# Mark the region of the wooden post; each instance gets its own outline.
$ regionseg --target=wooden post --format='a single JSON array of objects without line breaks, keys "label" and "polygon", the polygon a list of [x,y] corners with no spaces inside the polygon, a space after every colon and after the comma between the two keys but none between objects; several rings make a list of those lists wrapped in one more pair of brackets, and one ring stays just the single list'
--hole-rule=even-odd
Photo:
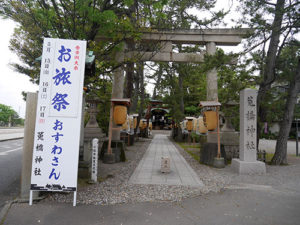
[{"label": "wooden post", "polygon": [[220,158],[221,157],[220,144],[220,133],[219,118],[219,113],[218,106],[216,106],[217,118],[217,131],[218,145],[218,151],[217,158]]},{"label": "wooden post", "polygon": [[108,145],[108,149],[107,153],[110,154],[112,154],[111,144],[112,140],[112,128],[113,118],[113,114],[114,102],[111,102],[110,114],[109,129],[109,138]]}]

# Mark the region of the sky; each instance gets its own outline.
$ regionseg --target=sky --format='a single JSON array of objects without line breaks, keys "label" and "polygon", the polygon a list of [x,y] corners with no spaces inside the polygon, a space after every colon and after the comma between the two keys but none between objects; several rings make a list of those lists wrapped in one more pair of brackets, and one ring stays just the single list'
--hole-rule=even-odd
[{"label": "sky", "polygon": [[[9,65],[10,63],[14,62],[18,62],[18,58],[16,54],[11,52],[8,47],[10,39],[16,26],[14,22],[8,19],[4,20],[0,18],[0,29],[2,34],[0,36],[0,104],[4,104],[10,106],[23,118],[25,117],[26,104],[23,98],[21,93],[22,91],[29,92],[35,92],[38,90],[38,86],[31,83],[26,75],[15,72]],[[148,92],[152,93],[152,88],[150,84]],[[230,6],[228,4],[221,6],[226,8]],[[225,48],[225,52],[231,50]]]},{"label": "sky", "polygon": [[17,55],[11,52],[8,47],[10,38],[12,36],[14,29],[16,25],[13,21],[9,20],[4,20],[0,18],[0,29],[2,34],[0,36],[0,104],[4,104],[10,106],[18,113],[20,117],[25,118],[25,112],[26,104],[21,93],[22,91],[29,92],[35,92],[38,90],[38,86],[31,83],[28,77],[22,74],[13,71],[13,69],[8,65],[13,62],[18,62],[18,58]]}]

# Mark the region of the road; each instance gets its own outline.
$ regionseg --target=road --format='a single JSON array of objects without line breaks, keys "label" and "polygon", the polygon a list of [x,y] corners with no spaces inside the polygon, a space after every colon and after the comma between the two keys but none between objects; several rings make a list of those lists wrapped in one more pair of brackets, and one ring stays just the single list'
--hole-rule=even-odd
[{"label": "road", "polygon": [[16,140],[12,140],[0,142],[0,211],[7,200],[11,200],[15,198],[19,195],[20,187],[21,168],[22,166],[22,151],[23,139]]},{"label": "road", "polygon": [[[276,141],[277,140],[260,139],[259,145],[259,149],[261,150],[265,150],[268,153],[275,153]],[[296,155],[296,141],[292,141],[290,139],[287,143],[287,154],[290,155]],[[300,152],[300,140],[299,142],[299,154]]]},{"label": "road", "polygon": [[24,136],[24,128],[1,128],[0,126],[0,142],[2,141],[14,139],[19,138],[23,138]]}]

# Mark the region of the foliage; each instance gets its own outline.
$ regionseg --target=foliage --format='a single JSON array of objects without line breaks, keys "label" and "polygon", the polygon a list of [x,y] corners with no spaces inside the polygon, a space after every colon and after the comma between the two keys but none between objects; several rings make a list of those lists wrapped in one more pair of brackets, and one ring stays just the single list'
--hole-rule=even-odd
[{"label": "foliage", "polygon": [[[131,38],[138,43],[140,35],[140,31],[149,29],[149,21],[163,17],[161,10],[168,1],[142,0],[144,1],[128,0],[105,1],[99,0],[37,0],[4,0],[0,2],[0,16],[14,20],[18,25],[10,42],[10,49],[18,55],[21,63],[13,63],[12,65],[15,70],[30,77],[32,82],[39,83],[39,78],[40,64],[36,60],[41,54],[43,38],[46,37],[68,39],[87,40],[89,50],[93,51],[96,56],[95,69],[94,73],[85,77],[85,86],[88,87],[90,94],[98,95],[104,102],[100,107],[100,112],[97,119],[101,127],[105,130],[107,130],[112,77],[112,71],[120,65],[114,60],[119,51],[124,47],[124,42],[125,38]],[[137,11],[131,11],[132,6],[136,6]],[[137,19],[131,20],[132,16]],[[106,37],[106,39],[101,39],[101,37]]]},{"label": "foliage", "polygon": [[18,117],[20,116],[9,106],[2,104],[0,104],[0,126],[8,126],[10,122],[12,126],[17,125],[24,125],[24,120]]}]

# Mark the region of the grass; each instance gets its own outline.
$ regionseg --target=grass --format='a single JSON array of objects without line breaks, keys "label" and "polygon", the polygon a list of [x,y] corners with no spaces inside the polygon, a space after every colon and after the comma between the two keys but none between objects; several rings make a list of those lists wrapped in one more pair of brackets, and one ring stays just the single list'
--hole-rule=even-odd
[{"label": "grass", "polygon": [[194,151],[188,150],[184,150],[191,155],[196,161],[200,162],[200,153],[196,154]]},{"label": "grass", "polygon": [[[177,144],[189,154],[197,161],[200,162],[200,145],[198,144],[193,145],[192,143],[192,145],[188,143],[181,142],[177,142]],[[192,149],[194,150],[191,150]]]},{"label": "grass", "polygon": [[272,153],[266,153],[266,163],[270,163],[272,158],[273,158],[274,154]]},{"label": "grass", "polygon": [[189,148],[191,148],[200,149],[200,145],[198,144],[193,145],[192,143],[192,145],[188,143],[181,142],[177,142],[177,144],[179,144],[181,148],[185,149],[185,150]]}]

